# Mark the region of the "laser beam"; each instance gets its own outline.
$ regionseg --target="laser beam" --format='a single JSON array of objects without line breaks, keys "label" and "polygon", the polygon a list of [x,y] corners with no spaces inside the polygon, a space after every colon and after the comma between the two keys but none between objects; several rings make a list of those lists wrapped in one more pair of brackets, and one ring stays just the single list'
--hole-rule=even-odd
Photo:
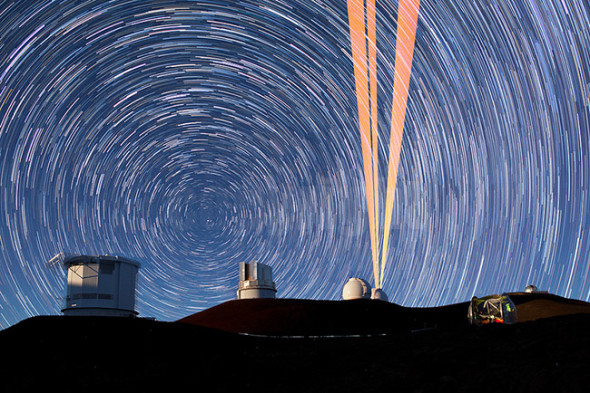
[{"label": "laser beam", "polygon": [[378,287],[382,287],[383,277],[388,251],[393,204],[397,180],[397,175],[404,125],[412,63],[414,49],[419,7],[419,0],[400,0],[399,6],[396,45],[396,53],[391,124],[387,184],[383,245],[381,256],[381,267]]},{"label": "laser beam", "polygon": [[392,214],[403,131],[417,24],[419,5],[419,0],[400,0],[398,14],[392,112],[388,164],[387,186],[385,202],[385,211],[381,257],[379,262],[380,219],[379,198],[378,118],[376,17],[376,0],[347,0],[352,56],[358,112],[369,223],[375,288],[382,288],[384,271],[388,253]]}]

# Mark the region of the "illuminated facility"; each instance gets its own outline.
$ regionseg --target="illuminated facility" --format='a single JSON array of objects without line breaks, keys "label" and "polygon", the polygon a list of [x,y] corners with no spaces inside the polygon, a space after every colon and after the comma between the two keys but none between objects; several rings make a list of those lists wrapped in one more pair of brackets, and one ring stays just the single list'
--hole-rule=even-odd
[{"label": "illuminated facility", "polygon": [[358,278],[352,278],[344,285],[342,295],[343,300],[370,299],[388,301],[388,297],[382,289],[378,288],[371,288],[371,285],[365,280]]},{"label": "illuminated facility", "polygon": [[124,257],[107,255],[99,256],[78,255],[62,257],[63,263],[68,272],[67,283],[67,293],[65,301],[65,306],[62,310],[64,315],[84,315],[121,316],[125,317],[134,316],[138,314],[135,310],[135,297],[137,272],[140,266],[138,262]]},{"label": "illuminated facility", "polygon": [[272,268],[269,266],[261,263],[255,262],[247,263],[241,262],[239,265],[239,287],[237,293],[237,299],[243,299],[268,298],[275,298],[277,290],[275,284],[272,280]]}]

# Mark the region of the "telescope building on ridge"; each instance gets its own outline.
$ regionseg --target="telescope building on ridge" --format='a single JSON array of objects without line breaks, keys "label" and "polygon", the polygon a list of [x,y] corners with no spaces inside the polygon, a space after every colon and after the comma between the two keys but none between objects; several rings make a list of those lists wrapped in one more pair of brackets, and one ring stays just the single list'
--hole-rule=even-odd
[{"label": "telescope building on ridge", "polygon": [[365,280],[360,278],[352,277],[344,286],[342,292],[342,299],[345,300],[371,299],[376,300],[388,301],[388,298],[384,291],[380,288],[371,288],[371,285]]},{"label": "telescope building on ridge", "polygon": [[237,299],[273,298],[275,298],[277,290],[275,284],[272,280],[272,268],[269,266],[255,261],[250,263],[239,262],[239,285],[237,293]]},{"label": "telescope building on ridge", "polygon": [[134,316],[138,314],[135,310],[136,283],[137,273],[140,266],[139,262],[119,256],[98,256],[79,255],[63,257],[63,264],[68,272],[65,306],[62,310],[64,315],[130,316]]}]

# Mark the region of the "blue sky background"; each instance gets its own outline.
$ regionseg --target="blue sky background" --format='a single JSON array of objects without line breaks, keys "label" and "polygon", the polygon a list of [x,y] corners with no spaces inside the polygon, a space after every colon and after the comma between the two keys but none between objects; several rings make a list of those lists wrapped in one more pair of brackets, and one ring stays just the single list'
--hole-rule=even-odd
[{"label": "blue sky background", "polygon": [[[65,292],[65,271],[46,262],[59,252],[121,255],[140,260],[137,306],[140,315],[171,321],[235,297],[239,262],[257,260],[272,266],[280,297],[338,299],[344,282],[353,275],[371,279],[372,269],[361,154],[345,1],[193,1],[0,1],[0,329],[37,314],[59,314]],[[588,300],[590,296],[589,262],[590,4],[583,0],[422,1],[393,215],[392,246],[385,270],[384,288],[393,302],[407,306],[432,306],[465,301],[476,295],[521,290],[529,283],[559,295]],[[378,60],[381,156],[386,158],[392,100],[397,1],[378,1]]]}]

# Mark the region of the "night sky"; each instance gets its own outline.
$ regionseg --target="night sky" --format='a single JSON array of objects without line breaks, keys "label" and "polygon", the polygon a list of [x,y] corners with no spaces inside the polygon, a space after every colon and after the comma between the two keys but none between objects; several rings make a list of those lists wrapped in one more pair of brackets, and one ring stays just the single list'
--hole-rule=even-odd
[{"label": "night sky", "polygon": [[[340,299],[342,285],[353,275],[372,281],[371,250],[346,0],[160,1],[5,1],[0,1],[0,329],[38,314],[59,314],[65,294],[65,270],[46,262],[59,252],[121,255],[141,261],[136,306],[141,315],[170,321],[236,297],[239,262],[255,260],[271,265],[280,298]],[[462,302],[475,296],[519,290],[530,284],[563,296],[590,300],[590,232],[590,3],[586,0],[421,0],[393,214],[390,249],[382,286],[392,302],[407,306],[431,306]],[[378,91],[381,158],[387,156],[395,60],[397,0],[377,1]],[[380,189],[386,189],[387,161],[381,160]]]}]

